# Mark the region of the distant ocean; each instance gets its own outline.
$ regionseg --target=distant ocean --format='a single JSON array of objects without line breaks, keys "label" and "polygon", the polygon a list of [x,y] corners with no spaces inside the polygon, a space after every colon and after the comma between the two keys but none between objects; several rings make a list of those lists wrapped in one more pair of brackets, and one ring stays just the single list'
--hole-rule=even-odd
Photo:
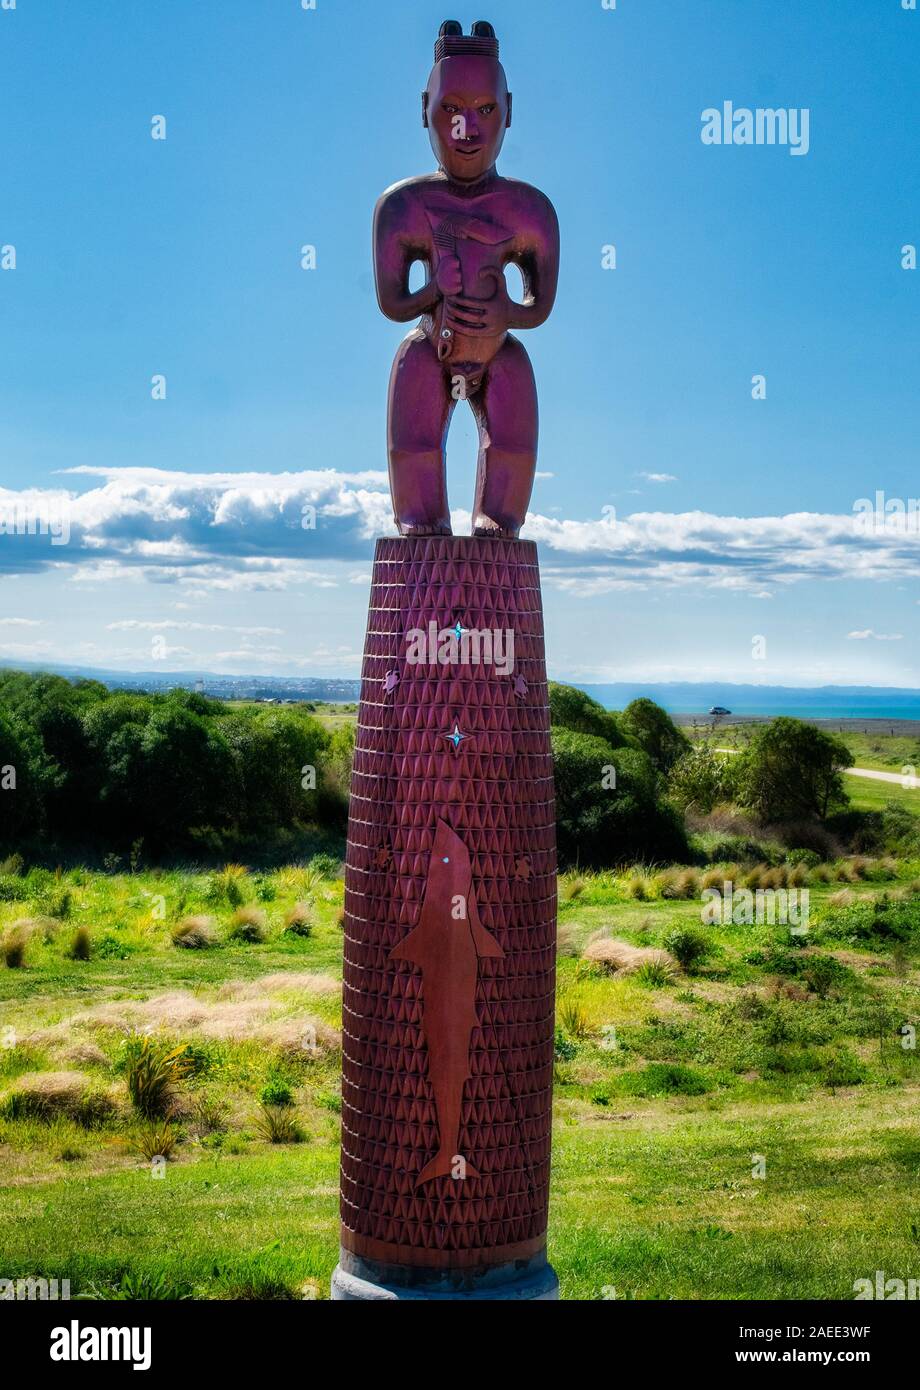
[{"label": "distant ocean", "polygon": [[[740,717],[771,717],[782,715],[810,719],[845,720],[920,720],[920,690],[896,687],[862,686],[831,686],[804,688],[767,685],[690,682],[624,682],[590,685],[566,675],[554,673],[553,678],[582,689],[607,708],[620,709],[637,697],[649,697],[675,716],[706,715],[713,706],[722,706]],[[179,686],[224,699],[275,699],[347,702],[359,699],[360,681],[346,677],[236,675],[182,671],[149,671],[125,672],[48,663],[13,663],[0,659],[0,669],[11,667],[33,671],[52,670],[71,679],[96,678],[114,689],[162,690]]]},{"label": "distant ocean", "polygon": [[768,717],[781,715],[815,719],[869,719],[920,720],[920,690],[893,687],[829,686],[815,688],[697,683],[636,683],[588,684],[572,681],[607,708],[621,709],[632,700],[643,696],[651,698],[673,715],[705,714],[714,706],[723,706],[735,715]]}]

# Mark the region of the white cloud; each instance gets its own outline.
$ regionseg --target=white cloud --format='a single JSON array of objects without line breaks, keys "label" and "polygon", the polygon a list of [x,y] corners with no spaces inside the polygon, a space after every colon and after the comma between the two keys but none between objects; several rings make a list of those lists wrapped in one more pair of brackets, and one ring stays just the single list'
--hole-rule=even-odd
[{"label": "white cloud", "polygon": [[903,634],[899,633],[886,634],[878,633],[871,629],[850,631],[847,636],[847,640],[903,641]]},{"label": "white cloud", "polygon": [[[394,532],[386,475],[378,470],[348,474],[329,470],[288,473],[188,473],[147,468],[82,468],[70,472],[102,481],[69,498],[71,544],[52,548],[48,537],[16,537],[0,543],[0,571],[31,572],[53,566],[81,583],[149,582],[174,586],[183,599],[209,593],[275,591],[363,583],[375,536]],[[653,587],[726,589],[758,596],[805,581],[914,582],[920,568],[920,535],[900,528],[858,529],[851,514],[792,513],[780,516],[734,517],[699,511],[679,512],[647,511],[613,519],[572,519],[531,512],[522,535],[540,542],[548,582],[577,597]],[[469,533],[469,511],[459,507],[453,514],[455,532]],[[13,505],[18,494],[2,491],[0,505]],[[315,507],[315,530],[303,526]]]},{"label": "white cloud", "polygon": [[667,473],[652,472],[640,471],[638,476],[652,483],[661,484],[679,481],[677,476]]},{"label": "white cloud", "polygon": [[229,632],[252,635],[283,635],[284,630],[276,627],[240,626],[231,626],[214,623],[210,624],[193,621],[168,619],[161,621],[127,619],[109,623],[107,627],[109,631],[138,629],[151,631],[174,630],[213,632]]}]

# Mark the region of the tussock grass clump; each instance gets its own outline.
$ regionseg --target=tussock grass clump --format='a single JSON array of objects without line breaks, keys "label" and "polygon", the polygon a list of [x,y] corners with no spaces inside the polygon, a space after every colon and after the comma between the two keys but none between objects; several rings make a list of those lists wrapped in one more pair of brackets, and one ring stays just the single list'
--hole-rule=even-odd
[{"label": "tussock grass clump", "polygon": [[[701,877],[697,870],[689,867],[669,871],[659,877],[661,896],[668,900],[689,899],[697,895],[701,885]],[[721,882],[723,875],[714,869],[708,872],[716,875],[715,882]]]},{"label": "tussock grass clump", "polygon": [[873,859],[860,855],[854,855],[839,861],[835,867],[835,871],[838,881],[853,883],[863,881],[871,877],[875,863]]},{"label": "tussock grass clump", "polygon": [[586,880],[582,875],[566,873],[559,876],[559,896],[561,901],[568,902],[574,901],[584,892],[586,885]]},{"label": "tussock grass clump", "polygon": [[580,954],[580,947],[577,931],[572,923],[565,923],[560,926],[557,933],[557,956],[564,958],[577,958]]},{"label": "tussock grass clump", "polygon": [[654,896],[654,880],[649,876],[640,872],[634,872],[627,881],[626,889],[628,896],[637,901],[647,901]]},{"label": "tussock grass clump", "polygon": [[88,1039],[71,1045],[61,1054],[62,1060],[67,1061],[77,1066],[92,1066],[107,1067],[110,1062],[105,1052],[96,1044]]},{"label": "tussock grass clump", "polygon": [[229,939],[236,942],[247,944],[258,944],[264,942],[267,937],[266,919],[263,911],[253,904],[237,908],[232,917]]},{"label": "tussock grass clump", "polygon": [[285,932],[302,937],[308,937],[312,934],[313,926],[313,914],[309,904],[303,901],[299,901],[290,909],[285,918]]},{"label": "tussock grass clump", "polygon": [[699,882],[701,890],[716,888],[721,889],[724,881],[729,880],[734,881],[732,874],[728,868],[713,868],[708,869],[702,874]]},{"label": "tussock grass clump", "polygon": [[841,889],[828,896],[827,901],[828,906],[835,908],[846,908],[852,906],[857,900],[857,895],[850,889]]},{"label": "tussock grass clump", "polygon": [[21,969],[25,964],[25,957],[30,933],[23,923],[19,922],[12,925],[4,934],[0,943],[0,952],[8,969]]},{"label": "tussock grass clump", "polygon": [[92,940],[89,928],[84,925],[78,927],[75,931],[67,954],[71,960],[85,962],[91,960]]},{"label": "tussock grass clump", "polygon": [[48,1122],[66,1117],[85,1127],[92,1127],[103,1123],[113,1115],[115,1107],[112,1097],[93,1083],[84,1073],[77,1071],[50,1071],[22,1074],[0,1104],[0,1116],[6,1120],[36,1119]]},{"label": "tussock grass clump", "polygon": [[137,1113],[147,1120],[166,1119],[173,1113],[177,1100],[177,1086],[190,1074],[191,1064],[185,1044],[174,1046],[147,1036],[141,1037],[135,1035],[125,1040],[123,1056],[120,1063],[124,1070],[130,1100]]},{"label": "tussock grass clump", "polygon": [[191,915],[183,918],[172,930],[171,937],[174,946],[186,949],[207,949],[217,944],[218,936],[211,918],[204,915]]},{"label": "tussock grass clump", "polygon": [[295,1116],[289,1107],[262,1103],[256,1123],[256,1130],[262,1138],[273,1144],[302,1142],[304,1134]]},{"label": "tussock grass clump", "polygon": [[782,864],[766,869],[762,876],[760,886],[765,889],[777,890],[788,886],[789,871],[786,865]]},{"label": "tussock grass clump", "polygon": [[676,962],[669,952],[655,948],[634,946],[630,943],[606,937],[602,937],[588,943],[581,959],[599,966],[609,973],[624,975],[635,973],[645,963],[655,963],[671,969],[672,974],[676,967]]}]

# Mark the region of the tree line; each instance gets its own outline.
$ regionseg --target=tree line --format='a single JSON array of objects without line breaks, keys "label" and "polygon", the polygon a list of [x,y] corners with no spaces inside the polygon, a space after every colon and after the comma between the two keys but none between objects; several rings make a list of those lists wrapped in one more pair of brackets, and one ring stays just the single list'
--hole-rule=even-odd
[{"label": "tree line", "polygon": [[[148,857],[268,842],[280,833],[313,826],[341,839],[345,826],[354,729],[348,722],[331,731],[309,707],[234,705],[181,689],[163,693],[111,691],[98,681],[0,671],[0,848],[8,851],[39,844],[124,850],[140,840]],[[550,699],[560,863],[603,867],[625,862],[686,862],[691,853],[686,818],[726,801],[744,807],[761,823],[823,822],[846,806],[841,772],[850,763],[847,747],[839,740],[797,720],[779,719],[757,729],[744,751],[732,757],[692,744],[661,707],[646,698],[634,701],[621,712],[609,712],[579,689],[551,682]]]}]

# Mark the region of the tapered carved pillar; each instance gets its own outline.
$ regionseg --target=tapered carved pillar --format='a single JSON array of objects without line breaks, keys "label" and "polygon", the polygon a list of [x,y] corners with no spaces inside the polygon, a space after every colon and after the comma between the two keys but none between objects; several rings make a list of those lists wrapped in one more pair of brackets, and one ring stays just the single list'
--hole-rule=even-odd
[{"label": "tapered carved pillar", "polygon": [[551,1130],[556,902],[554,800],[539,576],[535,544],[501,539],[437,536],[379,540],[375,558],[353,773],[346,872],[341,1211],[341,1261],[333,1281],[334,1298],[555,1298],[556,1279],[545,1261]]}]

